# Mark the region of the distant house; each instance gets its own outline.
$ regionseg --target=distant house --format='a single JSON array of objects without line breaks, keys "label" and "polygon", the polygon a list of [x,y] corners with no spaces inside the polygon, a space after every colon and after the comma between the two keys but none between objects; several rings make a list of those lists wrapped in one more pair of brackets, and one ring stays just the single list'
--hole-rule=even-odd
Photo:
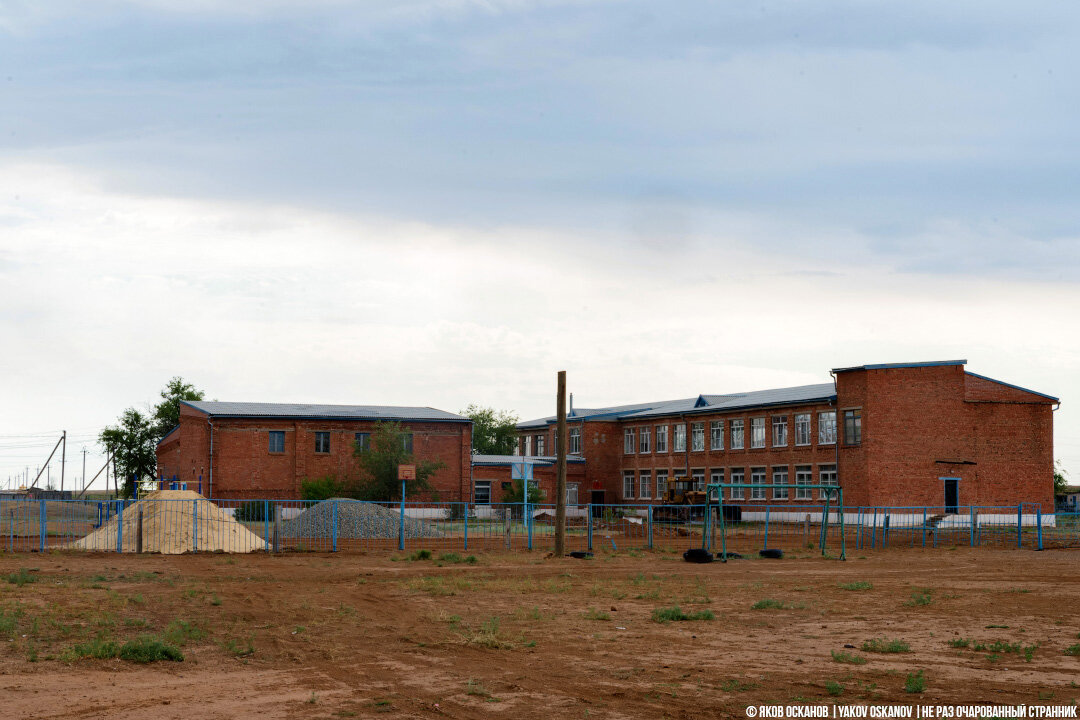
[{"label": "distant house", "polygon": [[443,501],[471,499],[471,419],[428,407],[414,407],[189,401],[180,404],[180,423],[157,444],[158,475],[214,499],[299,499],[301,481],[333,474],[340,478],[356,477],[357,467],[353,451],[357,444],[366,442],[378,421],[399,421],[411,433],[405,440],[417,459],[440,460],[447,465],[429,481]]},{"label": "distant house", "polygon": [[1080,512],[1080,486],[1066,486],[1063,491],[1055,495],[1056,504],[1059,511],[1066,512]]}]

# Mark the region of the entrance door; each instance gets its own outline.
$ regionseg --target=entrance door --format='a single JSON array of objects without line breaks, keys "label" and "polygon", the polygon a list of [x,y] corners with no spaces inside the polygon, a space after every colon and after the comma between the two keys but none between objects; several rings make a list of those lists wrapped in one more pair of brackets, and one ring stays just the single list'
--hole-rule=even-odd
[{"label": "entrance door", "polygon": [[959,499],[959,478],[941,478],[944,482],[944,502],[946,514],[954,514],[958,513]]},{"label": "entrance door", "polygon": [[603,513],[603,505],[605,501],[605,490],[591,490],[590,502],[593,504],[592,513],[594,517],[601,517]]}]

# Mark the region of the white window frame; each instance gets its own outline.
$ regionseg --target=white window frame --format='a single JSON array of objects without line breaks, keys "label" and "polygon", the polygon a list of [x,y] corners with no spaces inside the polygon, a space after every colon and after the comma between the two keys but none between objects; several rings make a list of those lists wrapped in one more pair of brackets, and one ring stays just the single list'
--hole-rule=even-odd
[{"label": "white window frame", "polygon": [[635,474],[634,470],[625,470],[623,474],[623,500],[631,500],[635,498],[634,490]]},{"label": "white window frame", "polygon": [[[709,470],[709,485],[713,484],[724,483],[725,472],[723,468],[714,468]],[[722,490],[720,496],[722,497]]]},{"label": "white window frame", "polygon": [[673,452],[686,452],[686,427],[685,423],[681,423],[673,425]]},{"label": "white window frame", "polygon": [[693,484],[693,489],[697,491],[705,491],[705,480],[706,474],[704,468],[698,468],[696,469],[691,469],[690,474],[690,478]]},{"label": "white window frame", "polygon": [[568,429],[568,440],[569,444],[568,451],[569,454],[580,454],[581,450],[581,427],[573,427]]},{"label": "white window frame", "polygon": [[647,454],[651,452],[650,446],[651,442],[650,426],[645,426],[638,429],[639,440],[638,445],[639,453],[643,454]]},{"label": "white window frame", "polygon": [[566,505],[571,507],[578,506],[580,502],[579,489],[579,483],[568,483],[566,486],[567,497],[566,498]]},{"label": "white window frame", "polygon": [[832,445],[836,443],[836,410],[824,411],[818,413],[818,445]]},{"label": "white window frame", "polygon": [[[473,504],[491,504],[491,500],[492,480],[478,480],[474,482],[474,487]],[[479,494],[478,491],[481,486],[486,486],[487,490],[487,501],[482,501],[478,499]]]},{"label": "white window frame", "polygon": [[745,448],[745,420],[741,418],[736,419],[732,419],[729,424],[730,428],[731,439],[730,450],[741,450]]},{"label": "white window frame", "polygon": [[524,453],[523,451],[524,456],[532,456],[532,435],[526,435],[524,438]]},{"label": "white window frame", "polygon": [[[315,448],[314,452],[317,454],[328,454],[331,452],[330,447],[331,449],[330,431],[315,431]],[[321,443],[319,441],[325,439],[325,449],[320,449]]]},{"label": "white window frame", "polygon": [[[745,484],[745,468],[731,468],[729,472],[730,484]],[[745,500],[745,488],[731,488],[730,493],[730,499],[735,500]]]},{"label": "white window frame", "polygon": [[[843,410],[843,430],[844,438],[843,443],[847,446],[857,446],[862,444],[862,416],[861,407],[857,408],[848,408]],[[853,431],[849,434],[848,421],[849,414],[851,417]],[[852,438],[848,435],[857,435],[857,437]]]},{"label": "white window frame", "polygon": [[664,453],[668,452],[667,442],[668,432],[668,425],[656,425],[656,434],[655,453]]},{"label": "white window frame", "polygon": [[772,416],[772,447],[786,447],[788,444],[788,416],[786,415],[776,415]]},{"label": "white window frame", "polygon": [[[838,487],[837,465],[833,464],[822,464],[818,466],[819,485],[830,485],[834,487]],[[824,500],[827,492],[835,499],[837,494],[829,490],[819,490],[819,499]]]},{"label": "white window frame", "polygon": [[758,449],[766,447],[766,428],[765,417],[750,418],[751,433],[750,444],[750,449]]},{"label": "white window frame", "polygon": [[710,450],[724,450],[724,438],[725,424],[722,419],[717,421],[712,421],[710,427]]},{"label": "white window frame", "polygon": [[656,487],[656,498],[663,498],[666,492],[667,486],[668,471],[663,469],[657,469],[655,475]]},{"label": "white window frame", "polygon": [[652,478],[651,471],[647,470],[639,471],[638,488],[638,495],[640,499],[651,499],[652,485]]},{"label": "white window frame", "polygon": [[811,445],[812,436],[811,427],[812,417],[811,413],[798,413],[794,414],[795,434],[794,440],[796,446],[807,446]]},{"label": "white window frame", "polygon": [[775,487],[779,485],[788,485],[789,474],[789,470],[787,466],[775,466],[772,468],[773,500],[788,500],[790,496],[789,488],[785,487]]},{"label": "white window frame", "polygon": [[[795,466],[795,485],[811,485],[813,478],[813,467],[809,465]],[[795,500],[813,500],[813,492],[811,488],[807,487],[797,487],[795,493]]]},{"label": "white window frame", "polygon": [[691,424],[691,452],[701,452],[705,451],[705,422],[696,422]]},{"label": "white window frame", "polygon": [[628,427],[624,429],[624,454],[634,454],[636,451],[636,442],[635,429]]},{"label": "white window frame", "polygon": [[535,441],[536,445],[535,450],[535,454],[538,456],[543,456],[545,452],[546,438],[546,434],[537,434],[535,437]]},{"label": "white window frame", "polygon": [[[752,467],[750,474],[750,484],[755,485],[763,485],[767,483],[768,475],[766,467]],[[750,500],[766,500],[766,487],[755,487],[751,489]]]}]

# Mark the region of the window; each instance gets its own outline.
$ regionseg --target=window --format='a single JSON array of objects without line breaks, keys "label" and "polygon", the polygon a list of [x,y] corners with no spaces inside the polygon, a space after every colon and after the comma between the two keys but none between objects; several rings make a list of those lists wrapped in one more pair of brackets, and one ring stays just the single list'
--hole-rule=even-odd
[{"label": "window", "polygon": [[836,415],[835,411],[829,411],[818,413],[818,443],[823,445],[836,443]]},{"label": "window", "polygon": [[811,444],[811,417],[810,413],[799,413],[795,415],[795,446],[805,446]]},{"label": "window", "polygon": [[700,452],[705,450],[705,426],[704,422],[691,423],[691,449],[695,452]]},{"label": "window", "polygon": [[[823,485],[838,486],[838,482],[836,466],[835,464],[832,465],[819,465],[819,484]],[[833,491],[828,491],[824,490],[819,492],[822,499],[828,494],[831,499],[836,499],[837,493]]]},{"label": "window", "polygon": [[658,498],[662,498],[665,494],[667,489],[667,484],[668,470],[656,470],[656,493]]},{"label": "window", "polygon": [[624,453],[629,454],[633,454],[635,451],[635,430],[632,428],[624,428]]},{"label": "window", "polygon": [[766,491],[764,486],[767,478],[764,466],[759,468],[751,468],[751,474],[750,483],[756,487],[751,487],[750,500],[762,500],[766,499]]},{"label": "window", "polygon": [[404,433],[402,437],[402,442],[403,450],[407,453],[413,453],[413,433],[409,433]]},{"label": "window", "polygon": [[490,504],[491,498],[491,481],[476,481],[474,488],[474,503],[479,504]]},{"label": "window", "polygon": [[691,471],[691,479],[693,483],[693,489],[697,491],[705,491],[705,473],[704,469],[695,469]]},{"label": "window", "polygon": [[[718,469],[712,469],[710,472],[710,484],[718,484],[724,482],[724,470],[720,468]],[[722,497],[722,488],[719,491],[719,496],[712,496],[715,497]]]},{"label": "window", "polygon": [[528,456],[532,455],[532,436],[525,436],[523,439],[523,455]]},{"label": "window", "polygon": [[330,453],[330,432],[315,432],[315,453]]},{"label": "window", "polygon": [[625,470],[623,478],[623,499],[627,500],[635,498],[634,487],[634,470]]},{"label": "window", "polygon": [[639,498],[648,499],[651,497],[651,471],[641,471],[639,477]]},{"label": "window", "polygon": [[724,450],[724,421],[712,421],[710,429],[710,450]]},{"label": "window", "polygon": [[544,434],[539,434],[535,436],[535,454],[538,456],[543,456],[545,453],[545,442],[546,438]]},{"label": "window", "polygon": [[765,417],[751,418],[751,448],[764,448],[766,443],[765,421]]},{"label": "window", "polygon": [[269,446],[268,451],[271,453],[284,453],[284,431],[269,431]]},{"label": "window", "polygon": [[[811,466],[797,466],[795,470],[795,483],[800,486],[807,486],[812,484],[812,470]],[[807,487],[796,487],[795,500],[812,500],[812,490]]]},{"label": "window", "polygon": [[[742,468],[732,468],[730,471],[730,483],[740,485],[745,483],[745,470]],[[732,500],[741,500],[745,499],[745,488],[739,487],[732,487],[730,496]]]},{"label": "window", "polygon": [[568,453],[571,454],[580,454],[581,450],[581,427],[569,428],[568,435],[569,444]]},{"label": "window", "polygon": [[673,426],[673,452],[685,452],[686,448],[686,428],[685,424],[677,424]]},{"label": "window", "polygon": [[643,427],[639,429],[639,453],[649,453],[650,451],[651,436],[649,427]]},{"label": "window", "polygon": [[667,443],[668,427],[665,425],[656,426],[656,445],[655,452],[660,453],[667,452]]},{"label": "window", "polygon": [[566,489],[567,494],[566,501],[567,506],[577,506],[579,503],[579,484],[567,484]]},{"label": "window", "polygon": [[366,451],[370,449],[370,433],[355,433],[354,440],[356,447],[361,451]]},{"label": "window", "polygon": [[844,443],[847,445],[856,445],[861,443],[861,409],[850,409],[843,412],[844,422]]},{"label": "window", "polygon": [[773,467],[773,499],[780,500],[787,500],[789,497],[789,488],[785,487],[788,483],[788,467]]},{"label": "window", "polygon": [[788,425],[788,419],[786,415],[784,416],[772,416],[772,445],[775,447],[786,446],[788,443],[787,437]]},{"label": "window", "polygon": [[744,449],[744,419],[734,419],[730,421],[731,443],[731,450]]}]

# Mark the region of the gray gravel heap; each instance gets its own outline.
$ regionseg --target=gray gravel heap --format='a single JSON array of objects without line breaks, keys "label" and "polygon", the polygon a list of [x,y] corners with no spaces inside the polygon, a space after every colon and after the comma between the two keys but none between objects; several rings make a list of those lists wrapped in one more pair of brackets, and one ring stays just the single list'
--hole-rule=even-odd
[{"label": "gray gravel heap", "polygon": [[[348,539],[393,539],[399,537],[400,510],[370,503],[339,498],[337,506],[337,537]],[[331,538],[333,519],[333,498],[319,503],[308,508],[295,518],[282,523],[284,537],[317,538]],[[426,538],[441,537],[442,533],[432,523],[405,517],[405,538]]]}]

